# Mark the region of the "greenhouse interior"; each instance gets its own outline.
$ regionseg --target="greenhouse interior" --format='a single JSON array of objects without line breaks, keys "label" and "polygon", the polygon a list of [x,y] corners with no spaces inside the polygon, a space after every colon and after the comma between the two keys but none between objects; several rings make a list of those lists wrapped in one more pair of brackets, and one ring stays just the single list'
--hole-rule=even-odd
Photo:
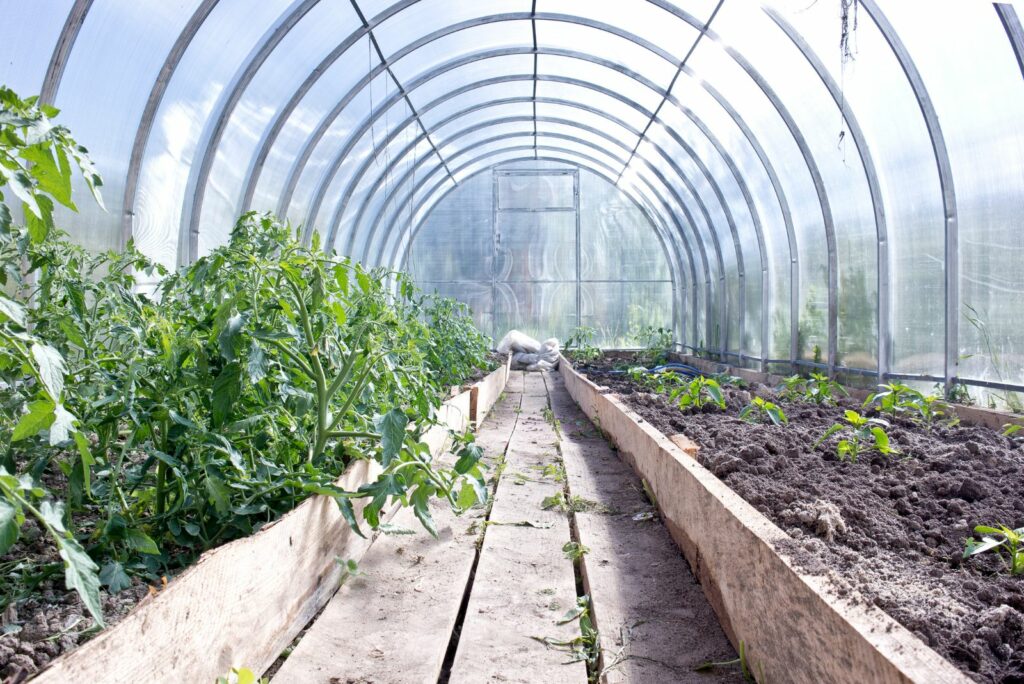
[{"label": "greenhouse interior", "polygon": [[0,0],[0,682],[404,683],[1024,683],[1024,229],[1024,3],[965,0]]}]

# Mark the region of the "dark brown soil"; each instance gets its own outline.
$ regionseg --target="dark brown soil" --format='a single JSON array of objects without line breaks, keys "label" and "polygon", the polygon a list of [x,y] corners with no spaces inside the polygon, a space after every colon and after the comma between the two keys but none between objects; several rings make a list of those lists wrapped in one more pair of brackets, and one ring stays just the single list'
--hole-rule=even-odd
[{"label": "dark brown soil", "polygon": [[[1024,577],[1011,577],[994,553],[961,561],[965,541],[975,525],[1001,523],[1014,528],[1024,526],[1024,454],[1021,443],[987,428],[935,426],[929,431],[902,417],[895,420],[887,433],[902,455],[863,457],[856,463],[842,462],[834,455],[838,435],[815,449],[814,442],[850,408],[860,410],[860,404],[846,399],[839,407],[782,402],[771,387],[727,388],[728,411],[709,410],[684,414],[664,397],[642,392],[624,376],[595,372],[590,378],[622,395],[634,410],[667,435],[684,433],[701,446],[699,461],[787,533],[793,541],[781,549],[807,572],[832,575],[839,584],[880,607],[978,682],[1024,683]],[[778,426],[741,422],[737,414],[757,394],[783,407],[790,425]]]}]

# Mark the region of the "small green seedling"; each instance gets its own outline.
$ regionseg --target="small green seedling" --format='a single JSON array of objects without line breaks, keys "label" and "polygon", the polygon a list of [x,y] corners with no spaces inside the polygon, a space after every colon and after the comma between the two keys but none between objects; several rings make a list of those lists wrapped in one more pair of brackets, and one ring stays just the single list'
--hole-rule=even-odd
[{"label": "small green seedling", "polygon": [[1009,424],[1005,424],[1003,427],[1002,435],[1008,437],[1013,435],[1023,429],[1024,429],[1024,426],[1019,424],[1011,423]]},{"label": "small green seedling", "polygon": [[916,413],[914,420],[922,424],[929,430],[934,423],[946,415],[945,409],[948,407],[939,395],[924,395],[918,392],[918,396],[910,399],[907,404],[907,408]]},{"label": "small green seedling", "polygon": [[243,667],[232,668],[228,674],[217,678],[216,683],[219,684],[268,684],[269,678],[258,678],[250,668]]},{"label": "small green seedling", "polygon": [[899,454],[899,450],[891,445],[888,434],[884,431],[889,425],[886,421],[874,418],[868,418],[855,411],[847,410],[844,415],[845,423],[837,423],[830,427],[813,446],[818,447],[826,440],[837,433],[846,431],[849,435],[837,443],[837,455],[840,460],[854,462],[863,454],[875,451],[887,456]]},{"label": "small green seedling", "polygon": [[880,412],[889,414],[891,418],[895,418],[900,414],[913,410],[916,402],[923,398],[922,393],[902,383],[895,382],[879,385],[879,391],[870,394],[861,407],[865,408],[876,403]]},{"label": "small green seedling", "polygon": [[592,327],[581,326],[574,330],[566,341],[563,354],[575,363],[592,363],[602,356],[601,349],[593,344],[598,332]]},{"label": "small green seedling", "polygon": [[806,379],[799,375],[792,375],[782,380],[781,384],[778,386],[779,396],[782,400],[793,402],[801,400],[805,396],[806,388]]},{"label": "small green seedling", "polygon": [[979,525],[973,529],[976,534],[983,535],[981,541],[971,538],[966,541],[963,558],[966,559],[979,554],[995,550],[999,555],[1010,575],[1024,575],[1024,528],[1012,529],[1004,525],[993,526]]},{"label": "small green seedling", "polygon": [[840,394],[848,397],[848,393],[842,385],[825,375],[818,373],[811,373],[810,378],[806,385],[805,398],[808,402],[820,405],[834,405],[836,402],[836,396]]},{"label": "small green seedling", "polygon": [[739,414],[740,419],[751,423],[766,422],[770,422],[775,425],[788,424],[788,420],[782,409],[773,403],[766,400],[760,397],[754,397],[752,403],[745,407]]},{"label": "small green seedling", "polygon": [[668,359],[668,352],[673,348],[673,334],[670,328],[663,327],[643,326],[635,336],[638,343],[642,346],[643,350],[639,355],[643,362],[649,364],[665,363]]},{"label": "small green seedling", "polygon": [[703,376],[697,376],[687,384],[672,391],[669,399],[677,402],[680,409],[684,411],[691,409],[699,410],[709,403],[716,405],[722,410],[726,410],[726,402],[720,385],[713,379]]},{"label": "small green seedling", "polygon": [[569,560],[576,562],[584,555],[590,552],[590,549],[586,546],[578,542],[571,541],[562,546],[562,551]]}]

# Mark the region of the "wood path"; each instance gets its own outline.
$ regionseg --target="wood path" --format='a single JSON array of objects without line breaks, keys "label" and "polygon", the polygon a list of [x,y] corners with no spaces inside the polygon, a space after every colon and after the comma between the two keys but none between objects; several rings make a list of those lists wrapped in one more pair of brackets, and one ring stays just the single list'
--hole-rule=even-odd
[{"label": "wood path", "polygon": [[[396,516],[391,533],[380,537],[284,662],[271,681],[335,684],[530,682],[586,683],[589,677],[608,682],[675,682],[742,681],[738,666],[723,666],[709,674],[695,672],[699,664],[736,658],[693,576],[636,478],[570,398],[557,374],[511,373],[504,394],[476,434],[491,470],[493,502],[459,517],[438,504],[433,507],[440,538],[429,537],[406,510]],[[583,638],[578,611],[585,607],[598,632],[599,652]],[[572,543],[587,550],[575,563],[564,550]]]}]

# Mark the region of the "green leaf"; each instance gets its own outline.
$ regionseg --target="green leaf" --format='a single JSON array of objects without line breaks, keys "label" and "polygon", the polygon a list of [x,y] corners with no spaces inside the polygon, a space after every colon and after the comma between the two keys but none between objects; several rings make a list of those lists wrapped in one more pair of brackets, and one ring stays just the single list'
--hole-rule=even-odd
[{"label": "green leaf", "polygon": [[361,268],[357,268],[356,275],[357,282],[361,290],[365,293],[369,293],[372,287],[370,277]]},{"label": "green leaf", "polygon": [[215,379],[213,384],[211,406],[212,421],[215,426],[220,426],[228,419],[233,405],[241,393],[241,367],[236,361],[225,366]]},{"label": "green leaf", "polygon": [[218,343],[220,352],[222,356],[226,361],[231,362],[235,360],[234,342],[245,325],[246,318],[243,314],[236,313],[228,318],[218,337]]},{"label": "green leaf", "polygon": [[0,554],[5,554],[18,539],[20,526],[18,520],[18,509],[5,499],[0,499]]},{"label": "green leaf", "polygon": [[434,488],[427,485],[421,485],[412,493],[411,502],[413,507],[414,513],[424,527],[435,539],[438,535],[437,530],[429,510],[429,502],[430,498],[434,493]]},{"label": "green leaf", "polygon": [[472,507],[477,501],[477,492],[475,488],[469,481],[463,484],[457,499],[457,504],[460,509],[464,511]]},{"label": "green leaf", "polygon": [[7,319],[22,327],[26,325],[26,311],[24,306],[0,293],[0,321]]},{"label": "green leaf", "polygon": [[1004,429],[1002,435],[1007,437],[1012,435],[1024,428],[1024,426],[1017,424],[1008,424],[1004,425]]},{"label": "green leaf", "polygon": [[223,480],[218,477],[210,475],[206,479],[205,485],[211,502],[214,506],[216,511],[221,515],[225,515],[230,511],[229,492]]},{"label": "green leaf", "polygon": [[831,426],[814,444],[815,448],[819,446],[830,437],[847,428],[843,425],[838,423]]},{"label": "green leaf", "polygon": [[91,470],[95,462],[90,449],[88,439],[81,431],[75,431],[73,435],[82,463],[82,469],[83,481],[86,494],[91,496]]},{"label": "green leaf", "polygon": [[46,344],[37,342],[32,345],[31,352],[39,371],[40,379],[54,402],[59,401],[64,385],[64,377],[66,370],[64,359],[58,350]]},{"label": "green leaf", "polygon": [[59,146],[51,147],[40,145],[35,145],[21,150],[21,157],[32,163],[30,172],[38,184],[38,189],[49,194],[60,203],[73,210],[78,211],[72,200],[71,169],[66,153]]},{"label": "green leaf", "polygon": [[876,446],[881,453],[890,453],[894,450],[890,448],[890,442],[887,433],[880,427],[872,427],[871,432],[874,436]]},{"label": "green leaf", "polygon": [[382,464],[386,469],[395,457],[399,454],[405,438],[408,419],[400,409],[392,409],[378,419],[375,423],[376,430],[381,435],[382,455]]},{"label": "green leaf", "polygon": [[126,540],[129,546],[140,553],[155,555],[159,555],[160,551],[155,541],[145,533],[139,529],[129,528],[126,534]]},{"label": "green leaf", "polygon": [[365,537],[360,528],[356,519],[353,505],[350,499],[346,497],[336,496],[335,499],[340,511],[347,523],[353,531],[361,537]]},{"label": "green leaf", "polygon": [[123,566],[120,562],[112,561],[105,564],[101,569],[99,573],[99,579],[102,585],[107,587],[110,593],[118,593],[131,587],[131,580],[125,571]]},{"label": "green leaf", "polygon": [[53,203],[49,198],[44,195],[40,195],[35,198],[37,212],[23,211],[26,228],[32,241],[38,244],[45,240],[53,227]]},{"label": "green leaf", "polygon": [[63,405],[58,403],[54,408],[54,420],[50,426],[49,439],[49,445],[54,446],[62,444],[70,439],[72,433],[75,429],[74,425],[77,420],[75,416],[66,410]]},{"label": "green leaf", "polygon": [[52,502],[48,500],[42,502],[39,507],[39,511],[41,516],[45,522],[58,532],[62,533],[66,532],[63,521],[64,505],[62,502]]},{"label": "green leaf", "polygon": [[11,438],[12,442],[16,442],[38,434],[42,430],[49,427],[55,421],[55,404],[48,399],[39,399],[28,404],[28,413],[24,414],[16,425]]},{"label": "green leaf", "polygon": [[247,370],[250,380],[254,384],[258,383],[266,376],[267,366],[267,362],[265,353],[262,348],[254,340],[251,344],[247,361]]},{"label": "green leaf", "polygon": [[100,627],[106,626],[103,619],[99,593],[100,581],[97,573],[98,567],[74,538],[60,536],[58,540],[59,553],[65,564],[65,581],[68,589],[73,589],[78,593],[87,609]]}]

